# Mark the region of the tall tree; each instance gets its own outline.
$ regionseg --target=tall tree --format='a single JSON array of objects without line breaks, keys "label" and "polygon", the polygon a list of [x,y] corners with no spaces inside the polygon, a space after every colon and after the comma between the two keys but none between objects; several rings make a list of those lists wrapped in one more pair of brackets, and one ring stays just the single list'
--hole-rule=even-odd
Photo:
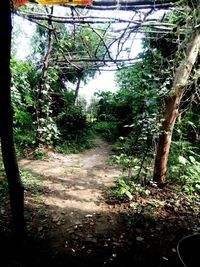
[{"label": "tall tree", "polygon": [[[172,85],[169,95],[165,99],[165,107],[163,115],[163,120],[161,128],[161,132],[159,138],[155,160],[154,171],[154,180],[158,182],[160,186],[163,186],[166,182],[167,163],[172,137],[174,126],[178,115],[180,103],[184,93],[187,87],[191,72],[197,59],[200,47],[200,32],[199,25],[200,15],[199,10],[200,6],[198,5],[196,9],[195,16],[195,20],[196,24],[192,27],[188,36],[191,36],[189,42],[188,40],[186,48],[183,53],[184,57],[180,62],[178,66],[175,71],[174,79]],[[178,50],[177,53],[181,53]]]},{"label": "tall tree", "polygon": [[81,70],[77,72],[77,82],[75,90],[74,98],[73,103],[74,101],[74,105],[77,104],[77,100],[79,93],[80,86],[81,84],[81,80],[83,75]]},{"label": "tall tree", "polygon": [[51,18],[51,17],[53,13],[53,7],[51,7],[49,11],[47,7],[46,10],[49,17],[49,18],[47,22],[48,28],[48,40],[47,49],[44,56],[41,75],[41,81],[39,85],[37,97],[37,106],[36,110],[37,118],[37,131],[36,144],[39,145],[41,140],[43,139],[43,130],[47,123],[48,117],[49,119],[50,101],[49,90],[50,86],[48,84],[47,75],[48,77],[48,72],[50,61],[50,59],[53,47],[54,37],[54,32],[55,30],[52,23]]},{"label": "tall tree", "polygon": [[11,210],[14,223],[15,231],[18,238],[23,238],[25,233],[24,210],[24,192],[23,187],[21,183],[18,166],[16,159],[15,149],[14,145],[13,136],[13,117],[11,104],[10,83],[11,78],[10,69],[10,59],[11,37],[11,7],[10,5],[11,1],[0,1],[0,35],[2,39],[1,53],[0,66],[1,71],[0,74],[1,85],[0,94],[0,129],[1,141],[2,155],[9,186],[9,190]]}]

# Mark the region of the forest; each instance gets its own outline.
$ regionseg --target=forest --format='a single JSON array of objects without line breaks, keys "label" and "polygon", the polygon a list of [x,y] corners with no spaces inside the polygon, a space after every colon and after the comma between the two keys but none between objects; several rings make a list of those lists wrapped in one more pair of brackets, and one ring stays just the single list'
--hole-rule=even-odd
[{"label": "forest", "polygon": [[[104,266],[117,267],[141,266],[164,267],[178,266],[199,267],[198,251],[200,240],[200,116],[199,110],[200,96],[200,5],[198,0],[164,1],[128,1],[51,1],[47,0],[15,1],[7,3],[0,3],[0,33],[3,41],[1,53],[0,128],[1,145],[0,168],[0,225],[1,253],[0,266],[5,267],[71,266],[76,267]],[[104,88],[105,84],[98,84],[99,90],[90,98],[86,89],[89,82],[96,79],[97,75],[104,72],[115,73],[116,90]]]}]

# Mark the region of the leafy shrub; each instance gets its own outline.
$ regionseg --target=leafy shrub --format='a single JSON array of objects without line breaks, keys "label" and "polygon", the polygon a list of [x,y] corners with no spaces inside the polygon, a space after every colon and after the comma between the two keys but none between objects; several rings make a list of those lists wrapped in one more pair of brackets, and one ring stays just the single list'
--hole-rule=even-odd
[{"label": "leafy shrub", "polygon": [[[69,106],[68,107],[63,107],[62,112],[59,113],[56,119],[56,123],[59,131],[60,133],[60,137],[55,146],[56,150],[57,151],[61,153],[75,153],[93,147],[94,145],[92,141],[93,135],[92,129],[92,125],[87,121],[87,118],[83,111],[81,106],[75,106],[71,103],[69,102]],[[67,100],[68,102],[70,100],[68,98]],[[67,106],[67,103],[65,103],[66,105]],[[70,96],[69,94],[68,97]]]},{"label": "leafy shrub", "polygon": [[191,146],[189,142],[174,142],[172,145],[172,149],[169,158],[169,164],[168,173],[169,179],[170,181],[179,183],[183,185],[183,189],[188,193],[196,192],[200,193],[200,157],[195,151],[195,147]]},{"label": "leafy shrub", "polygon": [[118,178],[120,179],[115,180],[115,183],[116,187],[112,189],[112,193],[118,198],[123,201],[131,200],[133,198],[132,191],[132,185],[130,181],[124,177],[122,178]]},{"label": "leafy shrub", "polygon": [[69,154],[72,153],[77,153],[93,147],[94,147],[94,142],[93,144],[92,139],[90,139],[89,140],[88,135],[85,139],[83,138],[80,139],[75,141],[72,140],[63,142],[55,146],[55,150],[59,153]]},{"label": "leafy shrub", "polygon": [[138,159],[132,156],[129,156],[125,154],[122,153],[118,155],[114,155],[112,158],[113,162],[117,164],[122,166],[122,170],[123,172],[128,171],[128,176],[131,178],[133,174],[133,172],[137,171],[140,167],[139,164],[138,166],[139,161]]},{"label": "leafy shrub", "polygon": [[43,147],[41,145],[35,149],[34,152],[34,159],[36,160],[43,159],[47,159],[48,158],[48,154],[44,151]]},{"label": "leafy shrub", "polygon": [[7,179],[3,178],[5,179],[0,180],[0,195],[4,195],[3,196],[8,193],[8,184]]},{"label": "leafy shrub", "polygon": [[134,195],[138,195],[142,194],[148,196],[150,192],[144,187],[140,184],[131,179],[130,178],[130,177],[125,176],[115,180],[115,187],[111,189],[111,192],[115,198],[116,197],[119,200],[123,202],[126,202],[132,200]]},{"label": "leafy shrub", "polygon": [[43,189],[43,186],[41,184],[41,177],[37,176],[33,176],[29,171],[25,170],[20,170],[20,174],[23,185],[25,189],[26,190],[32,193],[41,193]]},{"label": "leafy shrub", "polygon": [[48,145],[52,145],[56,143],[60,136],[60,133],[58,128],[53,118],[49,117],[45,119],[41,118],[39,120],[41,123],[42,128],[41,126],[38,130],[37,128],[38,136],[38,138],[41,144]]},{"label": "leafy shrub", "polygon": [[21,147],[19,148],[23,149],[27,147],[32,147],[35,140],[35,132],[33,131],[24,131],[23,128],[19,127],[21,128],[16,128],[14,129],[15,141],[16,142],[18,146],[16,147]]},{"label": "leafy shrub", "polygon": [[100,122],[96,122],[95,125],[95,131],[106,140],[110,142],[111,141],[115,141],[118,136],[117,124],[114,122],[102,121]]},{"label": "leafy shrub", "polygon": [[78,135],[87,130],[88,126],[87,120],[86,119],[86,115],[84,115],[82,111],[78,109],[74,108],[73,108],[68,111],[60,113],[57,119],[57,124],[61,134],[63,138],[69,137],[73,139],[77,137],[77,135]]}]

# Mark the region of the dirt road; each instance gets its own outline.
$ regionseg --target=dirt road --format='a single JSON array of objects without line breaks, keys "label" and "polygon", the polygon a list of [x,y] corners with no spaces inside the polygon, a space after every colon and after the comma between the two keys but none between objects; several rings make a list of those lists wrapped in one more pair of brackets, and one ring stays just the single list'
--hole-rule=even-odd
[{"label": "dirt road", "polygon": [[50,220],[47,227],[44,226],[46,222],[45,217],[43,223],[37,214],[33,217],[33,221],[34,227],[40,229],[41,233],[48,231],[49,240],[53,248],[60,251],[68,249],[72,251],[83,249],[83,242],[95,243],[99,242],[98,238],[101,234],[105,236],[110,232],[114,230],[116,221],[114,221],[109,209],[109,205],[105,204],[104,194],[108,187],[112,186],[115,178],[119,177],[121,171],[110,164],[111,147],[108,143],[96,138],[95,143],[96,147],[88,150],[82,153],[76,154],[66,155],[50,152],[47,160],[33,160],[25,159],[21,160],[19,164],[22,169],[30,171],[36,177],[42,177],[37,179],[42,187],[41,197],[37,202],[34,196],[26,195],[26,205],[34,205],[39,212],[43,210],[46,215]]},{"label": "dirt road", "polygon": [[[116,199],[110,203],[107,192],[108,188],[113,185],[113,180],[121,175],[121,171],[109,163],[112,147],[103,140],[95,139],[96,147],[79,154],[66,155],[50,152],[47,160],[34,160],[24,159],[20,161],[20,169],[28,170],[26,180],[24,180],[25,186],[25,216],[28,232],[27,244],[21,249],[17,250],[5,227],[0,233],[1,241],[0,248],[1,254],[0,267],[44,267],[129,267],[135,266],[148,267],[169,267],[173,266],[182,267],[176,251],[177,242],[184,236],[198,232],[200,223],[199,214],[199,207],[173,185],[168,185],[162,190],[151,186],[143,188],[141,193],[135,191],[133,199],[125,203],[121,203]],[[2,202],[0,226],[5,224],[10,229],[9,221],[8,202],[4,197]],[[10,257],[6,256],[6,251],[10,251]]]},{"label": "dirt road", "polygon": [[113,181],[121,172],[109,164],[109,158],[111,154],[111,146],[100,139],[95,140],[96,147],[79,154],[66,155],[50,152],[48,160],[31,160],[23,159],[20,163],[21,167],[30,171],[35,174],[43,176],[42,181],[42,185],[45,189],[45,194],[43,198],[43,203],[48,206],[53,213],[54,220],[58,217],[67,217],[71,225],[81,223],[82,218],[88,214],[101,212],[103,207],[104,200],[102,194],[106,187],[113,185]]}]

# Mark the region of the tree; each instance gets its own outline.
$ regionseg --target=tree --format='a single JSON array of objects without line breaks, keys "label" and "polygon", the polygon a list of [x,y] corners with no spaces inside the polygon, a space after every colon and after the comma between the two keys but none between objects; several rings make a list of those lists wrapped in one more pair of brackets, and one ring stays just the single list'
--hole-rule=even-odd
[{"label": "tree", "polygon": [[40,79],[40,74],[33,64],[28,60],[24,62],[20,60],[13,56],[10,63],[11,73],[12,71],[11,88],[11,98],[12,102],[14,119],[13,121],[15,142],[21,148],[29,147],[33,145],[36,137],[36,128],[35,121],[36,117],[35,110],[35,103],[37,98],[37,94],[35,89],[38,85],[39,77]]},{"label": "tree", "polygon": [[1,143],[2,155],[9,186],[9,190],[11,210],[15,228],[15,232],[18,238],[23,239],[25,234],[24,209],[24,193],[23,187],[21,183],[18,166],[16,159],[13,137],[13,117],[11,104],[10,83],[11,74],[10,73],[10,58],[11,36],[11,10],[10,1],[1,1],[0,6],[0,35],[2,38],[1,55],[0,66],[1,71],[0,74],[1,85],[0,96],[0,129]]},{"label": "tree", "polygon": [[[196,24],[188,34],[190,36],[190,40],[187,41],[187,45],[183,53],[184,59],[179,62],[178,66],[175,71],[174,78],[171,89],[169,95],[165,99],[165,107],[163,116],[163,120],[161,128],[161,132],[159,136],[159,140],[157,146],[157,150],[155,159],[154,172],[154,180],[159,183],[160,186],[163,186],[166,182],[167,163],[172,137],[174,126],[177,118],[182,97],[187,87],[191,72],[197,59],[200,47],[200,34],[199,25],[200,15],[199,10],[200,6],[198,6],[195,11],[194,15],[196,19]],[[177,53],[181,53],[178,50]]]},{"label": "tree", "polygon": [[[36,53],[39,60],[42,58],[41,54],[45,54],[43,62],[43,66],[41,72],[41,83],[38,87],[37,108],[36,106],[38,132],[37,143],[47,143],[47,139],[51,134],[52,129],[56,128],[53,117],[54,111],[50,109],[53,108],[51,96],[55,94],[55,89],[57,90],[57,94],[63,95],[64,91],[67,90],[67,82],[69,81],[76,84],[74,95],[73,104],[77,106],[78,100],[77,102],[81,82],[87,83],[88,79],[94,76],[99,63],[96,63],[96,59],[105,58],[106,56],[105,40],[100,37],[98,31],[104,31],[104,26],[97,30],[92,29],[88,26],[80,25],[66,25],[57,23],[52,21],[53,11],[50,14],[46,13],[44,14],[49,18],[41,24],[37,25],[37,34],[39,37],[34,45],[37,43]],[[48,130],[49,126],[53,126],[49,132]],[[52,137],[59,136],[56,133]],[[84,61],[84,59],[88,59],[89,61]],[[40,67],[39,61],[37,66]]]},{"label": "tree", "polygon": [[72,26],[64,25],[57,25],[56,37],[56,41],[57,41],[55,45],[57,54],[54,55],[55,63],[60,71],[62,79],[66,81],[69,81],[77,85],[76,86],[74,96],[74,104],[76,104],[79,93],[81,82],[85,84],[87,83],[89,79],[94,78],[95,74],[98,70],[99,66],[101,66],[103,62],[98,62],[102,60],[106,57],[106,36],[104,42],[103,42],[101,37],[99,33],[105,30],[106,26],[101,27],[100,26],[98,30],[94,30],[90,25],[76,25]]},{"label": "tree", "polygon": [[118,119],[121,123],[120,132],[125,134],[124,136],[128,134],[129,150],[132,155],[142,155],[141,151],[149,151],[152,155],[154,151],[153,145],[157,135],[159,111],[160,111],[159,90],[162,83],[165,78],[165,74],[160,71],[162,64],[162,58],[159,51],[151,49],[149,42],[144,41],[144,50],[138,57],[138,61],[130,67],[120,70],[117,74],[116,79],[120,90],[116,93],[117,107],[117,115]]},{"label": "tree", "polygon": [[36,110],[37,118],[37,130],[36,145],[39,146],[39,145],[46,135],[47,139],[51,133],[49,133],[47,125],[51,125],[50,126],[54,124],[52,120],[50,118],[50,104],[51,100],[49,95],[50,91],[50,86],[48,83],[48,78],[47,80],[49,66],[50,64],[50,59],[52,55],[53,46],[54,40],[54,32],[55,30],[52,23],[51,18],[51,17],[53,13],[53,7],[49,10],[46,8],[49,18],[47,22],[48,30],[47,39],[48,37],[47,49],[43,49],[45,50],[45,54],[43,60],[40,83],[38,87],[37,100],[37,106]]}]

